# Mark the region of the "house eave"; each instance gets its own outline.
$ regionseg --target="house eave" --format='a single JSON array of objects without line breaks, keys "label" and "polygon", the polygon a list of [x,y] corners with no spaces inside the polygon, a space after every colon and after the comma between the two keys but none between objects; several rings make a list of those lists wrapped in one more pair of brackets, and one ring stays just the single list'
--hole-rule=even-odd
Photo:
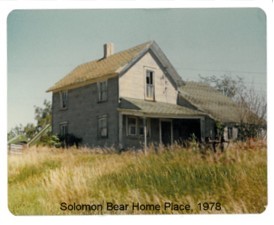
[{"label": "house eave", "polygon": [[170,114],[156,113],[152,113],[140,112],[136,110],[132,110],[126,109],[117,108],[117,111],[123,115],[127,115],[140,117],[155,118],[164,118],[181,119],[200,119],[205,117],[206,115],[203,114],[199,115],[182,115]]},{"label": "house eave", "polygon": [[115,73],[107,74],[100,77],[92,78],[94,79],[87,80],[83,82],[76,83],[63,86],[59,88],[54,88],[54,86],[50,88],[46,91],[47,93],[50,92],[56,93],[57,92],[65,90],[69,90],[78,88],[86,86],[90,84],[95,83],[108,79],[113,78],[117,76],[117,75],[116,71]]},{"label": "house eave", "polygon": [[120,75],[118,76],[122,76],[124,74],[136,63],[148,52],[149,48],[149,47],[145,49],[138,54],[135,58],[131,60],[131,62],[121,67],[116,70],[116,73]]}]

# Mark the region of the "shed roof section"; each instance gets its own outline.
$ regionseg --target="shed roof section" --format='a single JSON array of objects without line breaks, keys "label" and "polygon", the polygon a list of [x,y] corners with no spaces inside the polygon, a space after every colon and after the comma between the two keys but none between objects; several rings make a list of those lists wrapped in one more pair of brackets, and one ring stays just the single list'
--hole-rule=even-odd
[{"label": "shed roof section", "polygon": [[241,114],[239,108],[236,103],[232,101],[232,100],[215,89],[206,84],[202,83],[194,82],[185,82],[185,84],[180,87],[180,95],[198,109],[204,112],[209,114],[212,118],[221,122],[228,123],[239,123],[241,120]]},{"label": "shed roof section", "polygon": [[147,52],[150,50],[154,54],[165,69],[167,73],[171,76],[175,84],[175,85],[179,84],[181,85],[182,81],[180,77],[165,55],[158,46],[155,41],[151,41],[136,46],[101,59],[92,61],[78,66],[71,72],[59,81],[53,86],[46,91],[48,92],[52,91],[54,92],[59,91],[65,89],[71,89],[77,87],[83,86],[89,83],[91,83],[100,78],[114,76],[124,72],[124,71],[128,69]]},{"label": "shed roof section", "polygon": [[206,114],[200,111],[191,109],[181,106],[168,103],[159,102],[147,101],[137,99],[127,98],[121,98],[121,102],[120,102],[118,110],[121,111],[128,112],[129,114],[142,116],[159,117],[177,118],[178,117],[182,118],[185,117],[195,117],[202,116],[206,115]]}]

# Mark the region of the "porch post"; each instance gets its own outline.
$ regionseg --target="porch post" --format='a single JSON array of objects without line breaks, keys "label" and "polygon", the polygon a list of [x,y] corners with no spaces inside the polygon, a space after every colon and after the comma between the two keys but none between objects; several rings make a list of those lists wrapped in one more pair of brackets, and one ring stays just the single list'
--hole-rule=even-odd
[{"label": "porch post", "polygon": [[159,143],[161,146],[162,142],[162,133],[161,124],[161,120],[159,117]]},{"label": "porch post", "polygon": [[206,118],[202,117],[200,119],[200,126],[201,140],[203,143],[205,140],[205,119]]},{"label": "porch post", "polygon": [[123,115],[120,111],[119,114],[119,132],[118,130],[119,134],[119,148],[122,149],[123,147]]},{"label": "porch post", "polygon": [[170,124],[171,122],[171,146],[173,143],[173,139],[174,141],[173,134],[173,120],[171,120]]},{"label": "porch post", "polygon": [[144,152],[146,155],[147,149],[147,128],[146,117],[143,117],[143,122],[144,136]]}]

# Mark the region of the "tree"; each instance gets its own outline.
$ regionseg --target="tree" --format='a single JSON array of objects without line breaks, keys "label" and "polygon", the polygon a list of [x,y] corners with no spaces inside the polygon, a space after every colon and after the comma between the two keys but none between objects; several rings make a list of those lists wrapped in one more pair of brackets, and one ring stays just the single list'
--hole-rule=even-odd
[{"label": "tree", "polygon": [[8,140],[9,140],[19,135],[23,135],[24,131],[24,128],[22,124],[18,124],[20,125],[17,125],[8,132]]},{"label": "tree", "polygon": [[11,129],[8,133],[8,140],[9,140],[16,136],[21,135],[23,136],[28,140],[32,139],[38,132],[46,126],[46,125],[51,123],[51,102],[46,100],[44,100],[43,105],[42,107],[36,106],[34,106],[35,110],[34,112],[35,114],[36,125],[32,123],[29,123],[25,126],[21,125],[23,124],[18,125]]},{"label": "tree", "polygon": [[23,132],[27,139],[28,140],[32,139],[35,135],[37,133],[37,129],[33,123],[28,123],[24,128]]},{"label": "tree", "polygon": [[44,100],[43,105],[43,107],[34,106],[35,110],[35,119],[37,123],[36,128],[39,131],[46,126],[46,125],[51,123],[51,102],[46,100]]},{"label": "tree", "polygon": [[217,77],[214,75],[208,77],[204,77],[200,75],[199,76],[202,81],[203,82],[208,84],[213,87],[217,90],[224,94],[224,95],[233,99],[233,100],[237,100],[241,95],[242,97],[242,91],[246,89],[246,87],[244,83],[243,78],[236,76],[238,77],[234,78],[225,74],[223,76],[219,77]]},{"label": "tree", "polygon": [[239,105],[240,115],[242,122],[239,129],[246,133],[242,136],[255,136],[261,128],[266,129],[267,109],[267,104],[266,99],[264,95],[259,95],[256,91],[253,85],[249,87],[246,86],[242,77],[237,76],[236,78],[225,74],[221,77],[217,77],[214,75],[208,77],[204,77],[200,75],[200,79],[225,95],[229,97]]}]

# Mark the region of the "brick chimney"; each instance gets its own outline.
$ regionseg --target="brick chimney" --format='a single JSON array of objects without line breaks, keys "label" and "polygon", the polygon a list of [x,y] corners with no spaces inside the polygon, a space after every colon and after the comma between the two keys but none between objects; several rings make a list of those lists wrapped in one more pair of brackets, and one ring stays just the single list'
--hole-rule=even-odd
[{"label": "brick chimney", "polygon": [[113,43],[108,43],[104,44],[104,58],[106,58],[113,54],[114,52],[114,47]]}]

